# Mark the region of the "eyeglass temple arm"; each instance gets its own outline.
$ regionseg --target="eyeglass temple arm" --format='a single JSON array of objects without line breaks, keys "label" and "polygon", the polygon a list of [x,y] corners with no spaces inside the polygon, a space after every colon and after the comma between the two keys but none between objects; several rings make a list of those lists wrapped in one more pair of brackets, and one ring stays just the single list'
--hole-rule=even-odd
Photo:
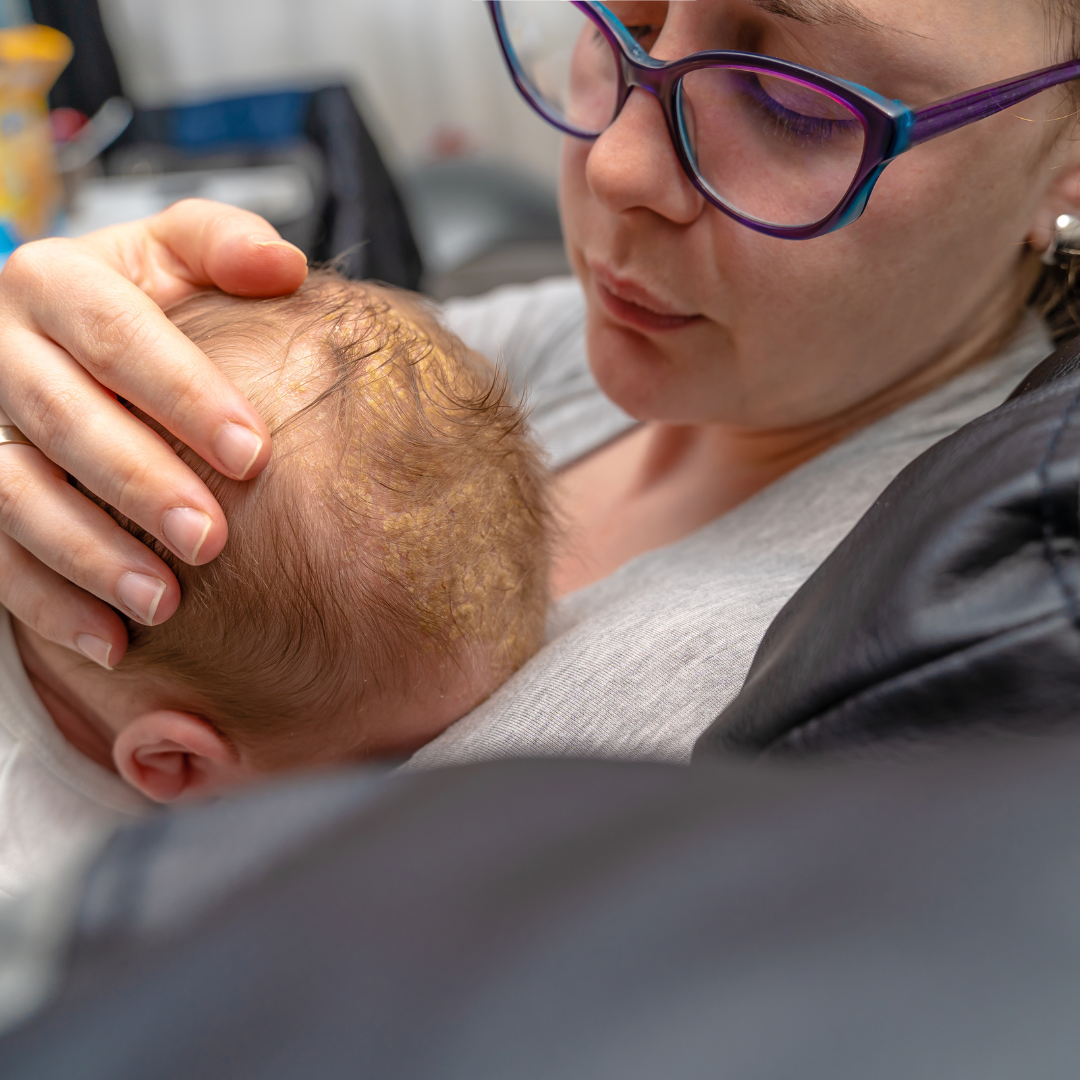
[{"label": "eyeglass temple arm", "polygon": [[1080,77],[1080,60],[1075,60],[1023,76],[981,88],[955,98],[944,100],[913,112],[913,122],[909,136],[909,145],[915,145],[945,134],[1004,110],[1045,90]]}]

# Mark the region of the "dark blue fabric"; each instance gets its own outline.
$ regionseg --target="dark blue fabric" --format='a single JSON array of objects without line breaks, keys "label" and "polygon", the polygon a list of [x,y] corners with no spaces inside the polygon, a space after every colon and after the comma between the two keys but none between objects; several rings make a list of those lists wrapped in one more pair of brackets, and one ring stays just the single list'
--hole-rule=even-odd
[{"label": "dark blue fabric", "polygon": [[302,91],[281,91],[175,107],[170,110],[170,143],[190,153],[208,153],[229,147],[268,148],[290,143],[303,137],[305,120],[311,93]]}]

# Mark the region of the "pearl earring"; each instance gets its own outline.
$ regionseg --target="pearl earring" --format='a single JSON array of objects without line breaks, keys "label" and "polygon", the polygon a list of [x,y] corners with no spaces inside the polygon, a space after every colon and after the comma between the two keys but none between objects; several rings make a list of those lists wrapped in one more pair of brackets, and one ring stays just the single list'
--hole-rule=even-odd
[{"label": "pearl earring", "polygon": [[1066,214],[1062,214],[1056,219],[1053,235],[1050,243],[1042,257],[1043,264],[1050,266],[1057,265],[1059,255],[1072,256],[1080,255],[1080,218]]}]

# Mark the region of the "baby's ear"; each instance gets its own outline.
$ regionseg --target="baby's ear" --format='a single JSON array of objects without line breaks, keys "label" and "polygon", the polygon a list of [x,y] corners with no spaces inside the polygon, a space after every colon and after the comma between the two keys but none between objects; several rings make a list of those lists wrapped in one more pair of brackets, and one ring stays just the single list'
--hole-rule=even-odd
[{"label": "baby's ear", "polygon": [[132,721],[117,736],[113,749],[114,761],[122,778],[153,801],[165,803],[190,796],[214,793],[240,784],[254,775],[253,770],[242,762],[235,748],[211,725],[197,716],[176,711],[160,710],[143,714]]}]

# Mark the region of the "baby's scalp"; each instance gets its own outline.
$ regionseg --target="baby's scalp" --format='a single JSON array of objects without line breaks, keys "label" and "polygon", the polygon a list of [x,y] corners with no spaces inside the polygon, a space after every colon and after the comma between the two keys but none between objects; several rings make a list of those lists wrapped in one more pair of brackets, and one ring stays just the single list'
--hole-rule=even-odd
[{"label": "baby's scalp", "polygon": [[230,519],[230,539],[220,558],[202,568],[185,567],[156,546],[178,574],[184,595],[178,614],[158,628],[131,625],[132,647],[119,670],[176,689],[176,707],[198,712],[238,743],[255,746],[269,766],[302,753],[316,735],[363,754],[380,748],[365,732],[373,715],[424,683],[443,684],[476,704],[539,647],[546,607],[548,565],[546,474],[503,377],[445,330],[422,301],[402,293],[316,271],[293,297],[252,301],[204,293],[176,307],[169,316],[247,393],[274,433],[273,461],[262,476],[246,485],[223,479],[184,446],[176,449],[210,485]]},{"label": "baby's scalp", "polygon": [[[538,633],[536,605],[515,602],[539,555],[527,535],[543,516],[534,477],[517,462],[523,419],[491,367],[444,332],[414,301],[398,298],[398,323],[391,314],[379,323],[385,341],[345,388],[337,405],[339,459],[329,469],[325,492],[337,513],[347,515],[350,531],[366,539],[349,554],[380,557],[374,571],[400,583],[416,607],[423,635],[444,643],[485,641],[502,668],[515,669],[535,647]],[[339,326],[329,346],[342,348],[341,366],[347,370],[352,346]],[[522,509],[537,519],[534,523],[515,520]]]}]

